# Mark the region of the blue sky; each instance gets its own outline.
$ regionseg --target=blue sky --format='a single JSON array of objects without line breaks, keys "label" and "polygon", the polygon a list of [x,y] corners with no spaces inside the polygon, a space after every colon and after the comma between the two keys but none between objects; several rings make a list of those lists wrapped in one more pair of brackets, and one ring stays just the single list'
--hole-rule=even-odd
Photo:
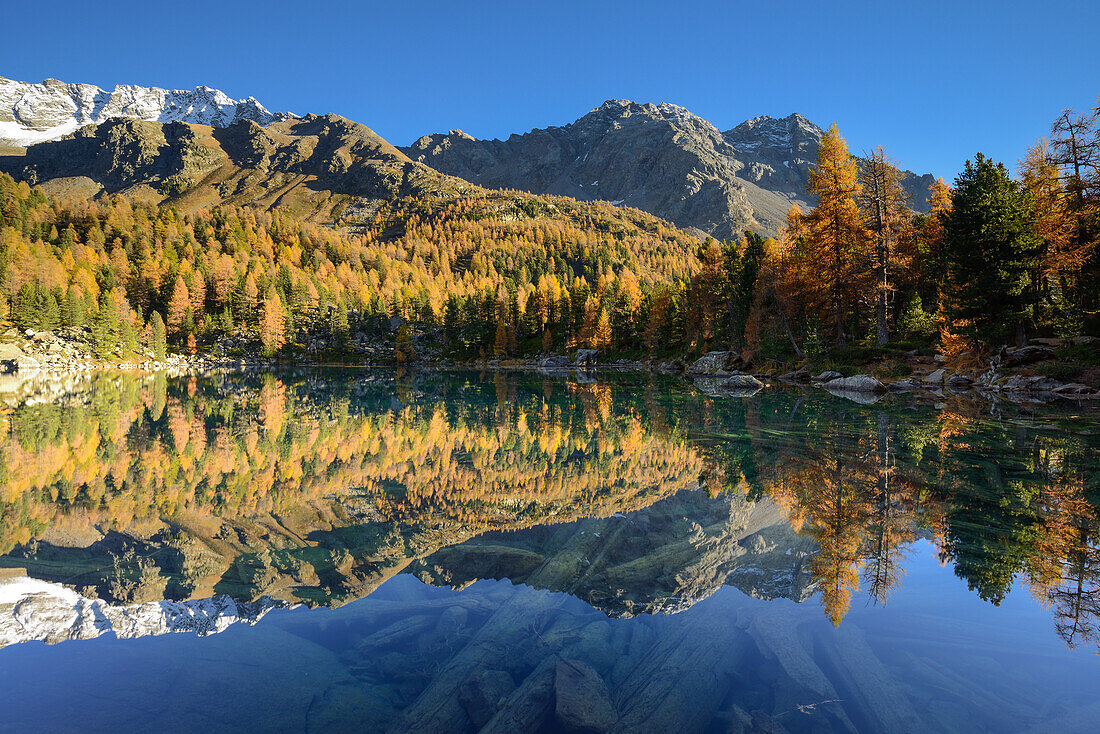
[{"label": "blue sky", "polygon": [[460,128],[478,137],[497,137],[572,120],[609,98],[678,102],[725,130],[756,114],[783,116],[797,110],[824,127],[835,120],[855,153],[882,143],[904,167],[951,178],[977,149],[1013,166],[1063,107],[1095,107],[1100,85],[1100,2],[992,2],[963,0],[912,2],[605,2],[300,2],[72,3],[44,1],[6,4],[0,75],[33,82],[50,77],[111,87],[118,82],[187,89],[205,83],[236,97],[254,96],[272,110],[338,113],[368,125],[395,144],[407,144],[422,134]]}]

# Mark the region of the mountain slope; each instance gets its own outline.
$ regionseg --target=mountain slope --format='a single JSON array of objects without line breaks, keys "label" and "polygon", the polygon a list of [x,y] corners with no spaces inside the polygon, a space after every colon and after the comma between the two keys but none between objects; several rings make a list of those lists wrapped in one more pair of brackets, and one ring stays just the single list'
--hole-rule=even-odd
[{"label": "mountain slope", "polygon": [[464,181],[441,174],[409,158],[365,126],[334,115],[311,115],[274,122],[265,127],[252,120],[239,120],[223,128],[178,122],[164,124],[124,118],[112,118],[99,125],[84,127],[63,139],[31,145],[24,156],[0,157],[0,167],[18,179],[41,185],[50,195],[91,197],[101,193],[123,193],[134,198],[171,203],[191,209],[221,204],[256,205],[269,209],[279,205],[314,221],[330,222],[345,212],[372,215],[380,203],[408,196],[429,201],[440,196],[447,199],[476,188]]},{"label": "mountain slope", "polygon": [[[757,117],[725,132],[683,108],[672,104],[641,104],[626,100],[610,100],[569,125],[536,130],[504,140],[478,140],[460,131],[425,136],[403,150],[411,157],[438,170],[485,186],[565,195],[584,200],[600,199],[643,209],[684,227],[693,227],[720,238],[736,237],[745,227],[776,234],[792,202],[808,209],[811,203],[805,187],[823,130],[797,113],[784,118]],[[932,177],[909,174],[906,180],[916,210],[926,210],[925,200]]]},{"label": "mountain slope", "polygon": [[159,122],[180,122],[225,127],[242,120],[249,120],[264,125],[293,118],[291,113],[272,113],[252,97],[242,100],[234,100],[218,90],[203,86],[190,90],[172,90],[131,85],[117,85],[110,93],[92,84],[68,84],[51,78],[36,84],[0,78],[0,143],[24,146],[63,137],[86,125],[99,124],[116,117]]}]

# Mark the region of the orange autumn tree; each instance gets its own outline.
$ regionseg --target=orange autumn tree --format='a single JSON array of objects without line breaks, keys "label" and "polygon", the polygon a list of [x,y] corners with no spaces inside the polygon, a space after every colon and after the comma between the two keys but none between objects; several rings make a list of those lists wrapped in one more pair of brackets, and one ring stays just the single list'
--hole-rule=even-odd
[{"label": "orange autumn tree", "polygon": [[831,301],[828,316],[836,327],[836,346],[843,349],[846,345],[845,321],[863,286],[867,273],[866,247],[868,236],[857,202],[862,190],[859,180],[857,164],[834,122],[820,140],[817,163],[810,173],[809,191],[819,201],[808,216],[808,241],[812,250],[819,254],[819,261],[823,266],[813,271]]},{"label": "orange autumn tree", "polygon": [[270,288],[264,301],[260,329],[260,337],[264,347],[265,355],[270,356],[285,344],[285,311],[277,290]]}]

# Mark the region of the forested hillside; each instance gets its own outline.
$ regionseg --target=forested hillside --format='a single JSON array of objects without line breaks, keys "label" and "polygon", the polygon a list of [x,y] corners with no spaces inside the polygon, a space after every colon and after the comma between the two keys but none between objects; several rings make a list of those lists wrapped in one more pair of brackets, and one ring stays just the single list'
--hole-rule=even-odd
[{"label": "forested hillside", "polygon": [[[1017,175],[979,153],[953,183],[936,182],[925,214],[915,214],[898,169],[881,148],[860,166],[834,125],[822,137],[808,187],[817,205],[808,212],[792,207],[778,242],[749,232],[736,241],[701,240],[649,214],[605,203],[482,189],[415,164],[364,127],[337,118],[313,116],[262,129],[243,122],[211,136],[225,155],[175,172],[164,146],[120,169],[124,148],[105,152],[101,130],[52,144],[80,148],[108,187],[97,198],[50,197],[27,183],[0,176],[0,274],[6,315],[22,330],[85,326],[100,358],[113,360],[144,349],[160,355],[166,347],[298,358],[305,352],[355,360],[366,339],[387,342],[393,361],[415,361],[423,345],[452,358],[535,356],[586,347],[610,357],[692,357],[708,350],[733,349],[751,364],[794,364],[807,358],[926,347],[960,355],[1038,336],[1074,337],[1097,331],[1100,302],[1100,184],[1097,115],[1066,112],[1020,162]],[[193,159],[206,134],[194,126],[114,123],[148,140],[196,134],[182,149]],[[61,164],[58,151],[36,153],[26,169],[39,174]],[[236,194],[217,197],[228,184]]]}]

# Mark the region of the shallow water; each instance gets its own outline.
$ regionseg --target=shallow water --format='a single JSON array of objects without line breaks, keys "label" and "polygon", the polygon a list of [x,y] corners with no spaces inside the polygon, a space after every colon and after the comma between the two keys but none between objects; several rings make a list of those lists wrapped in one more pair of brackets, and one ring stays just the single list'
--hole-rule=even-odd
[{"label": "shallow water", "polygon": [[712,395],[684,381],[633,374],[578,377],[465,373],[408,376],[325,369],[174,380],[108,376],[64,403],[16,405],[0,443],[0,615],[1,731],[234,730],[477,731],[1094,731],[1100,718],[1097,621],[1100,616],[1100,421],[1080,407],[988,405],[949,397],[933,407],[894,396],[870,406],[817,392],[765,391],[752,396]]}]

